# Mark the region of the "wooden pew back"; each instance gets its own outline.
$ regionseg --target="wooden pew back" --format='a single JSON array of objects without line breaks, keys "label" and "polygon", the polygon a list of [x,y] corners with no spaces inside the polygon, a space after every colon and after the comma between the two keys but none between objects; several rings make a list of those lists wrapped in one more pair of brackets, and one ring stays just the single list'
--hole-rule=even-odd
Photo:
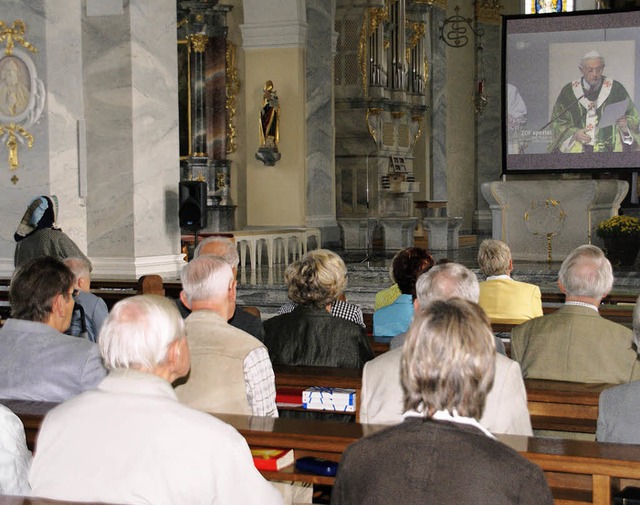
[{"label": "wooden pew back", "polygon": [[[640,477],[640,451],[637,446],[583,441],[514,436],[498,436],[499,440],[513,448],[543,469],[554,494],[556,505],[582,504],[611,505],[613,493],[623,484],[637,484]],[[338,423],[333,422],[231,415],[216,415],[222,420],[230,424],[244,436],[250,447],[290,448],[295,450],[295,458],[310,455],[338,461],[347,446],[368,434],[384,429],[382,426]],[[2,403],[13,409],[22,420],[29,440],[33,441],[45,413],[54,405],[3,399]],[[262,472],[266,478],[277,480],[298,481],[332,485],[335,478],[305,474],[289,467],[277,472]],[[22,502],[9,503],[5,505],[17,505]]]},{"label": "wooden pew back", "polygon": [[[536,379],[524,379],[533,429],[595,434],[598,414],[598,405],[599,395],[602,390],[614,386],[609,384],[586,384]],[[274,365],[276,388],[284,387],[305,388],[315,386],[348,388],[356,390],[356,410],[354,414],[358,420],[362,387],[362,371],[358,369],[350,369],[330,367],[295,367],[283,365]]]}]

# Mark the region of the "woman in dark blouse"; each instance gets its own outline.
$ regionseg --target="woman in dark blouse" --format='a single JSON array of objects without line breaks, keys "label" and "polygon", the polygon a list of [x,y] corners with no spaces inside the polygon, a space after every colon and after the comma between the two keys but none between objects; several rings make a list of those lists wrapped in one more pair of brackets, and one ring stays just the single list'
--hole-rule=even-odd
[{"label": "woman in dark blouse", "polygon": [[331,304],[342,295],[347,283],[347,269],[342,259],[336,254],[328,250],[320,249],[311,251],[301,259],[288,266],[285,272],[285,281],[288,288],[288,296],[297,306],[292,312],[274,317],[264,322],[265,338],[264,342],[269,351],[273,364],[320,366],[331,366],[349,368],[362,368],[365,362],[373,358],[373,353],[363,327],[355,323],[342,318],[332,316],[330,312]]}]

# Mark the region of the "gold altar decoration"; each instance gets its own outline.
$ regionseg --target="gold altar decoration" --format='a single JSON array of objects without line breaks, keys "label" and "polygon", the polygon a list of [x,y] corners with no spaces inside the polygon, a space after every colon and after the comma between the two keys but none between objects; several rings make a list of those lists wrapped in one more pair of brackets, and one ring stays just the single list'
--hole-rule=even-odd
[{"label": "gold altar decoration", "polygon": [[[384,109],[380,108],[368,108],[366,112],[366,120],[367,128],[374,141],[378,144],[380,140],[380,134],[382,122],[382,118],[381,115]],[[372,115],[378,124],[375,126],[371,124]]]},{"label": "gold altar decoration", "polygon": [[4,42],[6,46],[5,51],[5,56],[12,56],[16,41],[32,53],[36,53],[37,49],[23,37],[26,32],[25,22],[21,20],[15,20],[10,28],[2,21],[0,19],[0,43]]},{"label": "gold altar decoration", "polygon": [[[18,148],[20,144],[26,142],[28,149],[33,147],[34,137],[27,129],[39,118],[44,106],[44,85],[36,78],[35,67],[26,52],[22,53],[16,49],[16,43],[31,53],[37,53],[38,49],[25,38],[26,26],[23,20],[14,20],[11,26],[0,19],[0,42],[5,44],[4,56],[0,58],[0,76],[6,88],[17,88],[14,95],[22,96],[23,103],[19,108],[16,101],[13,105],[4,103],[4,110],[0,110],[0,120],[3,116],[14,120],[6,123],[0,123],[0,138],[7,149],[7,159],[10,171],[15,171],[19,166]],[[14,185],[18,182],[18,178],[14,175],[11,179]]]},{"label": "gold altar decoration", "polygon": [[366,69],[367,63],[367,40],[368,36],[367,31],[367,14],[365,14],[362,25],[359,41],[358,54],[358,58],[362,81],[363,96],[368,97],[368,82]]},{"label": "gold altar decoration", "polygon": [[503,6],[499,0],[476,0],[475,10],[476,8],[476,21],[483,23],[497,25],[501,24],[501,18]]},{"label": "gold altar decoration", "polygon": [[8,161],[10,170],[15,170],[19,167],[18,156],[18,142],[17,135],[27,141],[27,145],[30,149],[33,145],[34,137],[28,131],[19,125],[14,124],[4,125],[0,125],[0,136],[8,135],[7,140],[5,144],[8,150]]},{"label": "gold altar decoration", "polygon": [[411,60],[411,52],[417,45],[420,39],[424,36],[426,32],[426,28],[424,23],[411,22],[407,20],[405,23],[406,28],[410,30],[411,36],[405,49],[405,56],[407,64],[410,64]]},{"label": "gold altar decoration", "polygon": [[424,62],[424,75],[423,75],[425,86],[428,82],[429,78],[429,66],[428,61],[426,56],[425,55]]},{"label": "gold altar decoration", "polygon": [[[358,50],[358,58],[362,80],[362,86],[364,97],[368,96],[368,82],[366,69],[368,57],[367,53],[368,39],[377,29],[379,25],[389,19],[389,12],[388,3],[385,1],[385,6],[380,8],[375,7],[368,9],[365,13],[360,34]],[[384,49],[388,49],[388,41],[384,41]]]},{"label": "gold altar decoration", "polygon": [[236,98],[240,89],[240,81],[238,75],[238,71],[235,65],[235,61],[236,47],[229,41],[226,53],[226,74],[227,78],[226,87],[227,132],[227,136],[228,140],[226,150],[227,155],[237,151],[236,138],[236,129],[233,120],[236,113]]},{"label": "gold altar decoration", "polygon": [[423,129],[422,122],[424,118],[423,115],[418,114],[414,114],[412,117],[412,121],[413,123],[417,123],[417,129],[414,134],[413,140],[411,146],[412,147],[414,146],[420,137],[422,133]]},{"label": "gold altar decoration", "polygon": [[552,239],[562,231],[564,224],[566,215],[559,201],[552,198],[548,198],[544,201],[533,202],[530,208],[525,212],[524,217],[525,227],[531,234],[546,237],[547,245],[547,260],[550,264],[552,260]]},{"label": "gold altar decoration", "polygon": [[202,53],[205,52],[208,41],[208,36],[203,33],[196,33],[189,36],[188,38],[194,51],[198,53]]}]

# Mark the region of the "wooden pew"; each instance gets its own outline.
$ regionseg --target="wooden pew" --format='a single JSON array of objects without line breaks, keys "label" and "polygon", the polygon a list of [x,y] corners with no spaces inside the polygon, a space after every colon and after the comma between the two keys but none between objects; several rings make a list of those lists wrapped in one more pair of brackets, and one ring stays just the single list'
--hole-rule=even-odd
[{"label": "wooden pew", "polygon": [[598,415],[598,402],[600,393],[605,389],[616,386],[612,384],[588,384],[536,379],[525,379],[525,385],[527,392],[529,410],[533,427],[538,430],[553,430],[595,434]]},{"label": "wooden pew", "polygon": [[[327,367],[290,366],[284,365],[273,365],[275,376],[276,389],[281,388],[296,388],[305,389],[313,386],[343,388],[356,390],[356,411],[353,413],[347,412],[341,413],[347,416],[355,416],[357,422],[359,419],[360,401],[362,394],[362,370],[349,368]],[[283,410],[300,410],[300,408],[292,407],[279,407]]]},{"label": "wooden pew", "polygon": [[[598,414],[598,403],[600,392],[615,385],[607,384],[587,384],[537,379],[524,379],[533,429],[591,434],[595,434]],[[346,415],[354,415],[358,421],[362,387],[362,371],[358,369],[351,369],[331,367],[295,367],[283,365],[274,365],[276,388],[286,387],[305,388],[313,386],[346,388],[355,389],[357,394],[355,414],[344,413]]]},{"label": "wooden pew", "polygon": [[[584,384],[534,379],[524,379],[528,397],[528,405],[534,430],[546,430],[593,434],[596,430],[599,394],[602,390],[613,386],[606,384]],[[304,388],[312,386],[337,387],[355,389],[357,393],[356,413],[347,415],[355,415],[358,420],[362,386],[361,382],[362,374],[361,370],[326,367],[289,367],[275,364],[276,387],[289,387]],[[22,416],[28,436],[34,436],[39,426],[39,419],[51,406],[41,402],[19,402],[12,404],[13,400],[2,400],[5,404]],[[28,439],[28,443],[32,445],[35,438]]]},{"label": "wooden pew", "polygon": [[[552,489],[556,505],[577,505],[582,504],[611,505],[613,493],[622,485],[637,484],[640,477],[640,446],[582,441],[515,436],[498,436],[499,440],[510,446],[542,468]],[[222,420],[230,424],[244,436],[250,447],[290,448],[295,450],[295,458],[310,455],[338,461],[346,447],[360,438],[385,428],[377,425],[348,424],[320,421],[228,415],[216,415]],[[53,404],[38,405],[34,402],[3,401],[4,405],[11,407],[23,421],[29,439],[33,440],[44,414]],[[292,466],[277,472],[263,472],[264,477],[275,480],[300,481],[330,485],[334,483],[334,478],[306,474],[296,471]],[[5,505],[16,505],[29,502],[17,502]]]}]

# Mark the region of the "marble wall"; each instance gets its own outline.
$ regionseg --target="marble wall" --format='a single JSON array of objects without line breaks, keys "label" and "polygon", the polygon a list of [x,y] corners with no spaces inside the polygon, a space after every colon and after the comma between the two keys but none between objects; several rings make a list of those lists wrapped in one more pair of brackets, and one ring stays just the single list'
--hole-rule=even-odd
[{"label": "marble wall", "polygon": [[36,145],[22,160],[26,169],[18,169],[19,183],[2,187],[2,238],[0,245],[3,274],[11,273],[13,246],[10,239],[29,200],[39,194],[56,193],[60,200],[60,225],[93,260],[95,275],[136,277],[145,273],[175,274],[182,263],[177,215],[178,145],[175,3],[171,0],[141,0],[129,3],[120,0],[48,2],[1,0],[0,7],[5,24],[21,18],[27,23],[29,40],[39,48],[36,64],[47,91],[44,115],[34,131]]},{"label": "marble wall", "polygon": [[476,234],[487,237],[491,236],[491,214],[487,204],[482,196],[481,189],[482,182],[499,181],[502,170],[501,139],[501,85],[502,73],[494,69],[501,69],[501,50],[500,25],[481,23],[479,28],[485,31],[482,38],[485,75],[486,80],[485,87],[488,102],[484,112],[476,116],[476,180],[475,184],[476,196],[476,208],[473,228]]},{"label": "marble wall", "polygon": [[[17,20],[25,22],[26,32],[23,37],[38,50],[35,54],[28,53],[35,66],[38,78],[43,81],[45,89],[44,109],[39,121],[27,129],[34,137],[33,148],[28,148],[25,142],[19,145],[19,168],[13,172],[9,170],[4,142],[0,146],[0,195],[0,275],[9,275],[13,270],[13,257],[15,246],[13,235],[29,203],[34,197],[44,194],[57,194],[60,205],[58,221],[63,230],[86,251],[86,200],[80,195],[79,186],[80,177],[79,156],[77,141],[78,121],[83,108],[81,84],[81,64],[80,2],[70,2],[64,6],[57,2],[10,0],[1,0],[0,5],[0,19],[9,27]],[[52,32],[64,35],[56,38],[46,36]],[[5,43],[0,46],[1,56],[5,55]]]},{"label": "marble wall", "polygon": [[430,200],[448,200],[446,169],[447,157],[446,152],[447,124],[446,61],[446,46],[439,38],[439,27],[446,16],[446,11],[433,7],[431,17],[431,28],[430,32],[432,52],[431,57],[431,92],[432,96],[431,111],[431,129],[427,132],[431,138],[432,153],[431,162],[431,184],[432,192]]}]

